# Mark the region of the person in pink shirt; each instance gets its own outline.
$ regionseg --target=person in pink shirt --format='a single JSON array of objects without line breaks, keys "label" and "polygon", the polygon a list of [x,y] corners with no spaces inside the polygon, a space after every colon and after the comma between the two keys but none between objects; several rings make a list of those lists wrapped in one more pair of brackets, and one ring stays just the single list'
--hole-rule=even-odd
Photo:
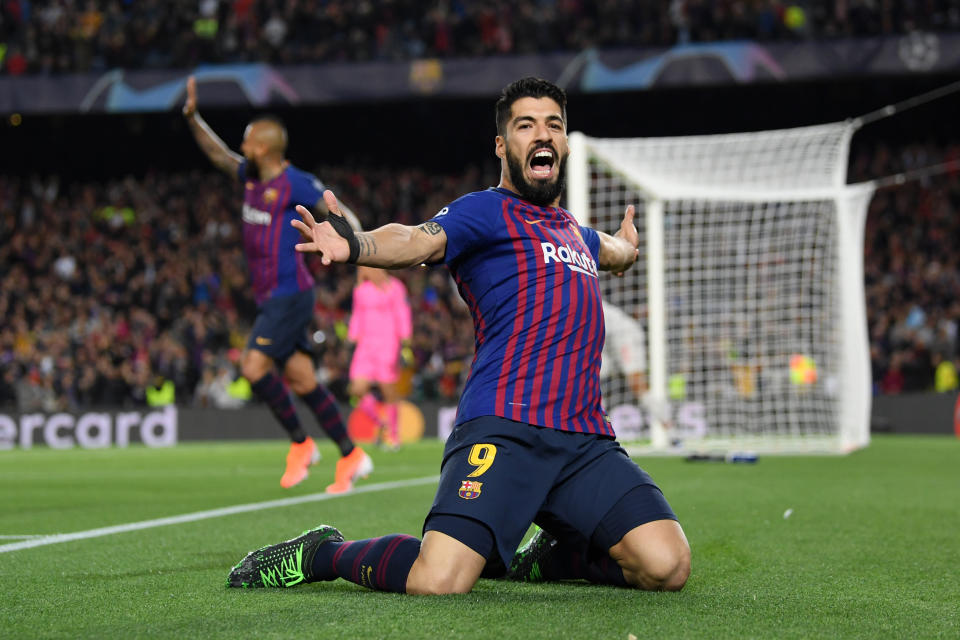
[{"label": "person in pink shirt", "polygon": [[[407,361],[413,357],[408,345],[412,332],[411,310],[407,301],[407,292],[403,283],[382,269],[360,266],[357,270],[358,283],[353,292],[352,313],[349,325],[348,339],[356,344],[349,371],[350,394],[361,399],[357,407],[387,431],[380,439],[393,449],[399,447],[398,420],[398,361],[401,356]],[[372,391],[374,385],[379,386],[385,407],[386,420],[381,419],[379,403]]]}]

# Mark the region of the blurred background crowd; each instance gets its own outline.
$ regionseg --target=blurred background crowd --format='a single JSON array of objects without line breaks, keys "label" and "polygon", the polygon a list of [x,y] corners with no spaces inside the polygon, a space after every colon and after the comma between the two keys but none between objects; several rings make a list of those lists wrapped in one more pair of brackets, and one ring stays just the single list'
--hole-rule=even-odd
[{"label": "blurred background crowd", "polygon": [[593,47],[671,46],[677,43],[740,39],[767,41],[883,35],[922,30],[938,31],[960,29],[960,0],[891,1],[887,0],[493,0],[485,3],[462,0],[132,0],[6,0],[0,4],[0,72],[9,74],[102,71],[115,68],[183,68],[205,63],[266,62],[277,64],[374,61],[579,51]]},{"label": "blurred background crowd", "polygon": [[874,392],[884,394],[929,390],[948,391],[957,389],[957,371],[960,367],[960,350],[958,346],[958,325],[960,321],[960,254],[957,250],[960,226],[960,144],[944,145],[930,142],[910,144],[895,149],[883,144],[872,145],[855,156],[849,173],[854,182],[948,162],[954,169],[948,173],[877,191],[869,207],[865,236],[865,285]]},{"label": "blurred background crowd", "polygon": [[[0,179],[0,405],[28,411],[143,404],[160,384],[174,385],[177,403],[204,406],[236,405],[237,364],[255,314],[241,242],[239,186],[209,168],[170,170],[180,163],[168,159],[156,168],[113,179],[74,175],[64,167],[42,175],[16,170]],[[771,42],[960,30],[960,0],[494,0],[487,3],[449,0],[1,0],[0,5],[0,74],[37,75],[129,69],[179,69],[206,63],[257,62],[297,64],[539,54],[743,39]],[[960,309],[960,175],[956,171],[878,191],[871,203],[866,227],[865,272],[874,393],[884,394],[957,388]],[[367,229],[390,221],[417,224],[463,193],[497,184],[498,166],[451,164],[449,170],[378,167],[362,157],[311,168],[356,211]],[[407,285],[414,317],[414,365],[407,368],[400,385],[412,399],[456,399],[473,355],[473,324],[445,268],[425,267],[396,273]],[[312,334],[320,379],[344,399],[351,349],[345,338],[355,277],[352,267],[322,268],[314,261],[317,297]],[[849,179],[856,182],[960,158],[960,145],[944,142],[957,134],[911,143],[874,141],[854,146]]]},{"label": "blurred background crowd", "polygon": [[[237,375],[237,363],[256,312],[242,249],[239,186],[229,178],[212,171],[150,174],[139,180],[63,183],[59,177],[0,178],[0,352],[0,405],[49,410],[87,406],[144,404],[149,388],[169,379],[175,385],[177,403],[228,406],[234,401],[224,392]],[[416,397],[455,398],[473,351],[472,323],[445,267],[399,271],[410,293],[414,314],[414,367],[407,371],[407,389]],[[319,174],[341,188],[342,197],[356,209],[366,228],[388,221],[417,222],[466,191],[493,180],[472,169],[455,176],[439,176],[415,170],[402,171],[319,167]],[[314,338],[319,377],[344,398],[351,351],[345,338],[356,271],[351,267],[320,268],[316,261],[311,265],[317,277]]]},{"label": "blurred background crowd", "polygon": [[[221,173],[199,171],[155,174],[107,181],[69,181],[63,176],[0,177],[0,367],[0,404],[26,410],[52,410],[105,405],[143,405],[149,388],[163,379],[174,383],[177,403],[229,407],[234,400],[225,390],[237,378],[236,364],[255,314],[241,243],[238,185]],[[957,334],[960,315],[960,174],[956,172],[879,191],[872,201],[866,229],[865,272],[875,394],[939,389],[938,372],[945,368],[960,365]],[[473,352],[473,325],[445,267],[425,267],[397,272],[408,288],[414,319],[414,365],[406,370],[403,384],[413,399],[455,400],[464,381]],[[311,168],[359,214],[366,229],[391,221],[410,224],[420,222],[463,193],[497,184],[492,168],[473,167],[449,176],[415,169],[322,166]],[[319,377],[344,399],[351,349],[345,338],[355,277],[352,267],[324,268],[313,262],[318,287],[313,334]],[[860,149],[851,160],[851,180],[857,181],[960,158],[960,146],[931,143],[894,147],[880,142]]]}]

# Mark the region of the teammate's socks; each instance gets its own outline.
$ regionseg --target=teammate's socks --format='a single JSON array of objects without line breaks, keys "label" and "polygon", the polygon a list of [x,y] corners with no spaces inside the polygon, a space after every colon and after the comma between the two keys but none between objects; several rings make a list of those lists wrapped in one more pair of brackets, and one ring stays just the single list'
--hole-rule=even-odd
[{"label": "teammate's socks", "polygon": [[421,541],[411,536],[400,534],[391,534],[385,536],[363,540],[324,544],[319,547],[312,563],[312,569],[315,579],[330,579],[338,577],[371,589],[401,593],[405,593],[407,578],[420,550]]},{"label": "teammate's socks", "polygon": [[315,414],[321,427],[326,433],[339,446],[342,456],[347,456],[354,450],[354,444],[348,433],[332,393],[323,386],[318,384],[313,390],[300,396]]},{"label": "teammate's socks", "polygon": [[256,396],[266,403],[283,428],[288,432],[292,441],[298,443],[305,442],[306,434],[301,426],[288,389],[282,379],[271,371],[252,384],[251,389]]},{"label": "teammate's socks", "polygon": [[624,577],[622,569],[606,552],[598,553],[590,553],[587,543],[577,543],[559,542],[555,548],[544,558],[539,561],[541,570],[544,580],[557,580],[584,579],[596,584],[605,584],[625,587],[629,586]]}]

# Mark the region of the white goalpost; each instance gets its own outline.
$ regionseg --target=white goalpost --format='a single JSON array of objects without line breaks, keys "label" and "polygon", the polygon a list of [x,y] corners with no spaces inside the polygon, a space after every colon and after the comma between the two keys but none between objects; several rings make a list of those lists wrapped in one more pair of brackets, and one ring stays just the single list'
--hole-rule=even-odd
[{"label": "white goalpost", "polygon": [[635,204],[641,241],[639,262],[621,278],[603,278],[603,297],[635,322],[607,322],[617,345],[644,340],[646,389],[626,367],[618,367],[616,349],[604,351],[603,401],[621,441],[634,443],[631,452],[716,453],[842,453],[868,445],[871,385],[863,283],[863,229],[873,185],[846,185],[846,172],[853,122],[792,129],[739,134],[662,138],[600,139],[573,132],[568,170],[568,208],[582,224],[613,233],[629,203]]}]

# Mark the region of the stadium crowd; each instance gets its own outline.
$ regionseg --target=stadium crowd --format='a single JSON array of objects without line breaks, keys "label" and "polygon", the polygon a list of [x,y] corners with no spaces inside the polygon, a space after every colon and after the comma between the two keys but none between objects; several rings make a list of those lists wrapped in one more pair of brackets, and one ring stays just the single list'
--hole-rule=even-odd
[{"label": "stadium crowd", "polygon": [[945,391],[957,388],[957,372],[960,367],[960,256],[956,250],[960,229],[960,145],[943,146],[932,143],[913,144],[897,149],[881,144],[859,152],[851,166],[849,175],[854,182],[949,162],[954,168],[951,172],[877,191],[870,204],[865,235],[865,282],[874,392],[884,394],[929,390]]},{"label": "stadium crowd", "polygon": [[575,51],[593,47],[607,48],[672,45],[676,43],[738,39],[775,40],[881,35],[916,30],[960,30],[960,0],[929,0],[925,2],[854,0],[631,0],[497,0],[483,3],[455,0],[263,0],[8,0],[0,4],[0,71],[10,74],[98,71],[115,68],[182,68],[204,63],[267,61],[278,64],[399,60]]},{"label": "stadium crowd", "polygon": [[[148,388],[163,379],[175,383],[177,403],[231,404],[223,389],[236,375],[236,364],[256,312],[241,247],[238,186],[219,174],[196,172],[160,174],[101,183],[64,184],[56,177],[0,177],[0,347],[0,404],[28,410],[145,403]],[[414,310],[415,396],[455,397],[473,349],[471,320],[444,268],[424,268],[400,273],[411,293]],[[414,221],[466,191],[493,180],[472,169],[456,176],[431,176],[419,171],[319,169],[320,174],[342,189],[367,226],[387,220]],[[343,397],[351,352],[345,342],[354,277],[351,267],[313,268],[318,277],[315,339],[322,379]],[[40,232],[40,221],[59,220],[55,233]],[[367,218],[363,212],[380,212],[378,220]]]},{"label": "stadium crowd", "polygon": [[[234,402],[224,390],[237,376],[236,364],[255,312],[241,245],[238,186],[220,174],[200,171],[181,173],[153,173],[106,182],[66,182],[58,177],[0,177],[0,365],[0,405],[27,410],[52,410],[105,405],[145,404],[149,388],[166,379],[174,384],[178,404],[229,406]],[[866,235],[865,265],[875,392],[887,394],[940,388],[941,369],[959,366],[958,333],[960,317],[960,256],[955,249],[960,227],[960,172],[879,191],[871,203]],[[422,268],[398,272],[408,288],[414,313],[414,363],[409,383],[413,398],[455,399],[465,378],[473,352],[471,319],[444,267]],[[320,167],[316,170],[358,213],[366,229],[391,220],[410,224],[420,221],[462,193],[496,184],[491,168],[472,168],[455,175],[434,175],[420,170]],[[318,358],[318,377],[344,399],[351,350],[345,339],[355,276],[351,267],[324,268],[312,263],[318,281],[314,341]],[[895,149],[880,144],[858,153],[851,165],[851,178],[856,181],[960,157],[960,146],[942,147],[930,143]]]}]

